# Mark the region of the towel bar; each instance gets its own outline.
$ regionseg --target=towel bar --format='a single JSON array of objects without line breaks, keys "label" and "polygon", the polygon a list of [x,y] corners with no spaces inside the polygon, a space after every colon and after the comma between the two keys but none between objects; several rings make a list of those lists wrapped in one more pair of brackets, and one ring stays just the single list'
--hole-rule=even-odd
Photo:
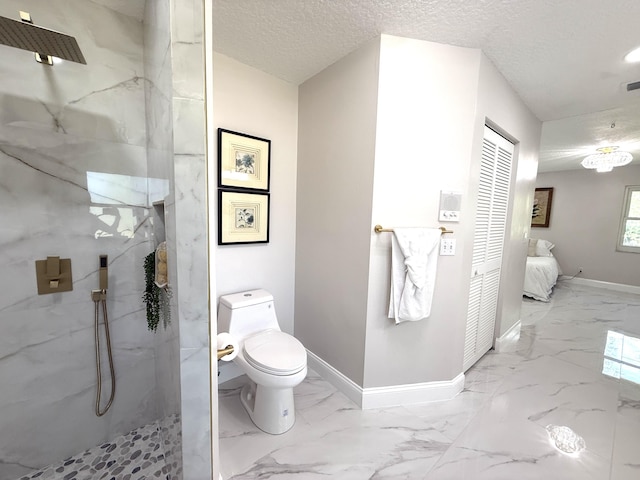
[{"label": "towel bar", "polygon": [[[384,228],[380,225],[375,225],[374,229],[375,233],[388,232],[393,232],[393,228],[386,229]],[[441,226],[442,227],[437,227],[441,230],[442,234],[450,233],[454,233],[453,231]]]}]

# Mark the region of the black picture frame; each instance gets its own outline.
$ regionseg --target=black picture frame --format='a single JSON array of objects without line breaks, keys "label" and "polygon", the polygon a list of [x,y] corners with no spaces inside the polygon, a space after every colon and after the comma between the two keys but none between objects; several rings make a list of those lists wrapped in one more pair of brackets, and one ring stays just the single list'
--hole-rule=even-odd
[{"label": "black picture frame", "polygon": [[218,132],[218,188],[269,192],[270,186],[271,140],[225,129],[219,127]]},{"label": "black picture frame", "polygon": [[534,203],[532,213],[531,227],[549,228],[550,216],[553,194],[553,187],[547,187],[545,188],[535,188],[534,199]]},{"label": "black picture frame", "polygon": [[236,190],[218,189],[218,245],[257,244],[269,242],[270,198],[270,193],[240,191]]}]

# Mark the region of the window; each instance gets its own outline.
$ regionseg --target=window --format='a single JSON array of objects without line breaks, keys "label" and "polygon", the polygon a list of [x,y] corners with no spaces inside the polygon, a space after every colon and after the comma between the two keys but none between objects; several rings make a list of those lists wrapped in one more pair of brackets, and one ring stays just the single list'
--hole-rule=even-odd
[{"label": "window", "polygon": [[615,378],[623,379],[640,385],[640,338],[626,335],[610,330],[608,332],[604,354],[603,368],[602,373]]},{"label": "window", "polygon": [[627,186],[625,190],[625,196],[617,248],[618,251],[631,252],[640,253],[640,186]]}]

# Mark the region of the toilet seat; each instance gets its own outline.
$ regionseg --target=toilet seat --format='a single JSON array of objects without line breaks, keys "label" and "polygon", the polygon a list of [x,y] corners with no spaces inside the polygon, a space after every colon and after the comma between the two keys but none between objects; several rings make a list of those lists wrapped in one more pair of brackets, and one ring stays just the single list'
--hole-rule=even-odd
[{"label": "toilet seat", "polygon": [[259,370],[274,375],[292,375],[304,369],[306,365],[306,351],[302,343],[292,336],[283,332],[276,330],[266,330],[250,337],[245,340],[243,346],[244,356],[246,360],[250,365]]}]

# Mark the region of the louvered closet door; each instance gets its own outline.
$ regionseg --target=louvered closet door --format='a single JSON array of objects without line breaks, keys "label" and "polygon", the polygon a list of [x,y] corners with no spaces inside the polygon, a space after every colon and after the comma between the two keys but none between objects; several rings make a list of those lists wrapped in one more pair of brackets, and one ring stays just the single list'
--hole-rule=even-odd
[{"label": "louvered closet door", "polygon": [[497,308],[501,266],[507,215],[514,145],[489,128],[485,127],[483,145],[473,248],[472,265],[463,366],[465,371],[481,358],[492,346]]}]

